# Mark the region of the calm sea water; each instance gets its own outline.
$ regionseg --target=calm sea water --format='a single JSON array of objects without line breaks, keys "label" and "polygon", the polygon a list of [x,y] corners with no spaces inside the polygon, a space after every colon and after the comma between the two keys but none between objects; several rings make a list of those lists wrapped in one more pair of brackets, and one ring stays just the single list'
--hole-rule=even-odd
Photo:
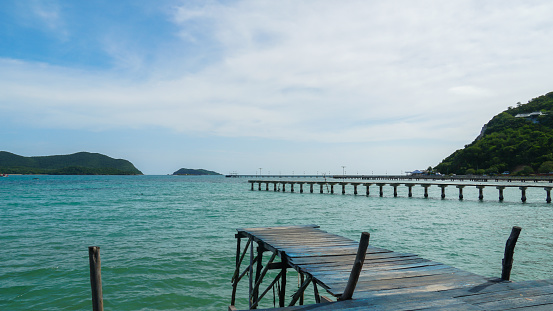
[{"label": "calm sea water", "polygon": [[[229,179],[222,177],[142,176],[12,176],[0,179],[0,310],[91,310],[88,256],[88,246],[96,245],[101,247],[104,305],[106,310],[224,310],[229,303],[236,246],[234,236],[235,228],[246,227],[306,224],[318,224],[324,230],[358,240],[361,231],[370,231],[371,244],[401,252],[410,252],[482,275],[499,276],[505,242],[513,225],[523,227],[516,249],[512,280],[553,279],[553,205],[545,203],[545,190],[528,189],[528,203],[521,204],[519,189],[505,189],[505,202],[498,203],[495,187],[485,188],[485,200],[479,203],[477,189],[464,188],[465,201],[457,200],[457,188],[448,189],[448,198],[440,200],[440,188],[430,187],[430,199],[422,199],[423,187],[413,187],[414,198],[407,198],[407,187],[399,188],[399,198],[392,198],[392,187],[386,187],[385,197],[377,197],[377,188],[373,187],[370,198],[365,196],[253,191],[245,179]],[[247,290],[244,286],[240,291],[238,306],[246,307],[245,294]],[[268,297],[265,306],[273,307],[272,297]]]}]

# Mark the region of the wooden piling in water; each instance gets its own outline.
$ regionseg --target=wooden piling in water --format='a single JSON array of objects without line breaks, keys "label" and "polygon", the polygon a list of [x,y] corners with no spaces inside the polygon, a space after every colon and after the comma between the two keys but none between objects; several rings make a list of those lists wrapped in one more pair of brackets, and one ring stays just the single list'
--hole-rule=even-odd
[{"label": "wooden piling in water", "polygon": [[90,279],[91,282],[93,311],[103,311],[103,299],[102,290],[101,271],[100,248],[99,246],[90,246],[89,249]]},{"label": "wooden piling in water", "polygon": [[508,239],[506,243],[504,255],[502,262],[502,272],[501,279],[506,281],[510,281],[510,276],[513,263],[513,259],[514,249],[517,241],[520,234],[521,228],[517,226],[514,226]]},{"label": "wooden piling in water", "polygon": [[362,232],[357,253],[347,284],[342,295],[337,300],[348,300],[352,298],[353,294],[359,278],[365,259],[368,246],[369,242],[370,234],[367,232]]}]

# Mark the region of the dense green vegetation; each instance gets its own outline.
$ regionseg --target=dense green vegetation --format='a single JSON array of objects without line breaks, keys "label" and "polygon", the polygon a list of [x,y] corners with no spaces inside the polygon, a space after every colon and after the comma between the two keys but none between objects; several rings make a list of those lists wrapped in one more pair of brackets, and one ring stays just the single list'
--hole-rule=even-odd
[{"label": "dense green vegetation", "polygon": [[0,151],[0,173],[13,174],[40,174],[63,175],[133,175],[142,174],[131,162],[121,159],[115,159],[101,154],[95,153],[81,152],[69,155],[42,156],[36,157],[26,157],[3,151]]},{"label": "dense green vegetation", "polygon": [[220,174],[212,171],[201,169],[192,169],[182,168],[173,173],[173,175],[222,175]]},{"label": "dense green vegetation", "polygon": [[[446,158],[433,169],[446,174],[498,174],[508,171],[515,174],[526,175],[537,173],[548,173],[553,171],[553,92],[533,99],[526,104],[517,103],[517,107],[510,107],[493,118],[485,126],[481,135],[474,141],[463,149],[458,150]],[[514,117],[518,114],[530,113],[542,111],[543,115],[528,117]]]}]

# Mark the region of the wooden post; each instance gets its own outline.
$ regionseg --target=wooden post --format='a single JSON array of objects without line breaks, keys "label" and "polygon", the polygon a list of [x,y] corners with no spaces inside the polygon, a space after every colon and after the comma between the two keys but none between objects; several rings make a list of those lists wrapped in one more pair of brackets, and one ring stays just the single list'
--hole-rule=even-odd
[{"label": "wooden post", "polygon": [[345,190],[346,183],[341,183],[342,189],[342,195],[345,195],[346,191]]},{"label": "wooden post", "polygon": [[323,183],[318,184],[320,185],[320,192],[322,195],[323,191]]},{"label": "wooden post", "polygon": [[358,193],[357,188],[358,184],[353,184],[354,190],[354,195],[357,195]]},{"label": "wooden post", "polygon": [[550,187],[546,187],[544,188],[547,194],[546,197],[546,201],[547,203],[551,203],[551,192],[552,188]]},{"label": "wooden post", "polygon": [[249,296],[248,294],[249,300],[249,308],[251,309],[253,302],[252,298],[253,296],[253,272],[254,258],[254,254],[253,243],[254,245],[253,241],[250,245],[250,264],[248,268],[249,270]]},{"label": "wooden post", "polygon": [[303,183],[300,183],[300,193],[303,193]]},{"label": "wooden post", "polygon": [[266,182],[266,191],[269,191],[269,182]]},{"label": "wooden post", "polygon": [[100,248],[99,246],[90,246],[89,249],[90,278],[91,282],[93,311],[103,311],[103,299],[102,292],[101,271]]},{"label": "wooden post", "polygon": [[314,192],[313,189],[314,184],[312,183],[310,183],[310,193],[313,193]]},{"label": "wooden post", "polygon": [[386,184],[377,184],[379,187],[379,196],[382,197],[383,197],[383,186]]},{"label": "wooden post", "polygon": [[294,184],[292,181],[291,186],[291,192],[294,192]]},{"label": "wooden post", "polygon": [[261,191],[261,184],[263,183],[259,182],[258,183],[258,191]]},{"label": "wooden post", "polygon": [[408,188],[408,197],[412,197],[412,189],[413,185],[407,184],[406,185]]},{"label": "wooden post", "polygon": [[501,279],[509,282],[513,262],[513,258],[514,250],[515,246],[521,230],[521,228],[517,226],[514,226],[508,239],[506,243],[504,255],[502,262],[502,272]]},{"label": "wooden post", "polygon": [[257,250],[256,267],[255,280],[255,284],[253,288],[252,299],[252,303],[258,301],[259,293],[259,287],[257,284],[263,276],[261,274],[263,268],[262,264],[262,260],[264,249],[262,246],[258,245]]},{"label": "wooden post", "polygon": [[241,238],[237,235],[234,236],[237,238],[236,264],[236,268],[235,273],[233,277],[232,283],[233,286],[231,298],[231,304],[229,305],[234,306],[235,302],[237,286],[238,281],[235,281],[235,277],[239,274],[240,265],[241,263],[240,259],[241,247]]},{"label": "wooden post", "polygon": [[274,182],[274,192],[278,191],[277,190],[277,182]]},{"label": "wooden post", "polygon": [[338,300],[348,300],[352,298],[359,276],[361,272],[369,242],[370,234],[367,232],[362,232],[360,240],[358,250],[356,256],[350,275],[349,279],[343,294],[339,298]]},{"label": "wooden post", "polygon": [[254,191],[254,182],[251,182],[251,191]]},{"label": "wooden post", "polygon": [[[283,266],[281,272],[280,288],[279,297],[279,307],[283,308],[284,306],[285,308],[286,290],[286,282],[287,268],[287,264],[283,264]],[[285,252],[282,252],[280,258],[281,256],[281,259],[286,257]],[[322,189],[322,184],[321,187]]]},{"label": "wooden post", "polygon": [[286,190],[285,191],[286,184],[284,181],[282,184],[282,191],[285,192]]},{"label": "wooden post", "polygon": [[394,197],[397,197],[398,196],[397,189],[398,185],[396,184],[394,184],[392,185],[394,190],[393,189],[393,193]]},{"label": "wooden post", "polygon": [[334,194],[334,184],[331,184],[331,194]]},{"label": "wooden post", "polygon": [[371,184],[365,184],[366,188],[366,196],[369,196],[370,195],[370,191],[369,188]]}]

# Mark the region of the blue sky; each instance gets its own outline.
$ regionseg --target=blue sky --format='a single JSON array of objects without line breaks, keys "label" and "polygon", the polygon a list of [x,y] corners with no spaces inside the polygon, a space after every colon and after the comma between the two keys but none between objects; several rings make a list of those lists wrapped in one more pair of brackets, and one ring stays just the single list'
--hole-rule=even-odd
[{"label": "blue sky", "polygon": [[41,1],[19,0],[0,3],[0,149],[29,157],[89,151],[129,160],[146,174],[169,174],[182,167],[211,169],[223,173],[255,174],[261,167],[263,173],[342,173],[342,165],[349,174],[394,174],[435,165],[448,155],[473,140],[488,120],[499,112],[553,90],[551,75],[553,68],[553,3],[547,1],[304,1]]}]

